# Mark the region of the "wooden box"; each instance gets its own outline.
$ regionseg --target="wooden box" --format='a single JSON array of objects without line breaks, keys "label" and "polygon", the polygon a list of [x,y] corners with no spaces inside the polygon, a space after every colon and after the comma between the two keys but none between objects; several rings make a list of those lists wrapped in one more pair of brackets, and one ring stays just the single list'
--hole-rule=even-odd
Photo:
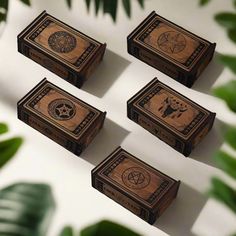
[{"label": "wooden box", "polygon": [[17,103],[18,118],[24,122],[75,154],[78,155],[87,147],[102,127],[106,116],[106,112],[102,112],[88,104],[73,96],[44,79]]},{"label": "wooden box", "polygon": [[211,43],[206,40],[199,37],[177,25],[169,21],[158,15],[154,11],[127,37],[128,51],[130,54],[143,61],[185,85],[191,87],[195,81],[212,59],[216,45],[215,43]]},{"label": "wooden box", "polygon": [[156,220],[165,210],[171,203],[177,194],[180,182],[173,179],[150,166],[135,157],[120,147],[118,147],[113,153],[108,156],[105,160],[92,170],[92,186],[104,194],[132,212],[144,220],[151,224],[153,224]]},{"label": "wooden box", "polygon": [[156,136],[172,147],[186,156],[189,156],[193,148],[205,137],[212,127],[216,114],[209,111],[162,83],[155,77],[151,82],[144,87],[127,102],[127,107],[128,117],[135,122]]},{"label": "wooden box", "polygon": [[44,67],[51,71],[77,87],[81,87],[84,82],[91,74],[102,60],[106,48],[106,44],[102,44],[88,36],[76,30],[48,14],[44,11],[25,29],[18,35],[18,51]]}]

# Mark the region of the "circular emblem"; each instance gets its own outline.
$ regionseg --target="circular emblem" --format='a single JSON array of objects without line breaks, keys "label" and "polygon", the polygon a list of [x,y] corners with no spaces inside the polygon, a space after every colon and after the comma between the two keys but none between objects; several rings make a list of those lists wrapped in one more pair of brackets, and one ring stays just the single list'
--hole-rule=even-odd
[{"label": "circular emblem", "polygon": [[180,33],[173,31],[169,31],[161,34],[158,39],[157,43],[160,49],[165,52],[171,54],[175,54],[180,52],[184,50],[186,46],[186,40],[184,36]]},{"label": "circular emblem", "polygon": [[49,36],[48,43],[51,49],[56,52],[61,53],[68,53],[72,51],[76,46],[76,38],[71,34],[65,31],[58,31]]},{"label": "circular emblem", "polygon": [[125,170],[122,175],[122,179],[125,185],[130,188],[135,189],[140,189],[144,188],[149,185],[150,181],[150,175],[147,171],[142,168],[138,167],[132,167]]},{"label": "circular emblem", "polygon": [[70,101],[66,99],[56,99],[51,102],[48,107],[48,111],[49,115],[55,119],[60,120],[68,120],[72,118],[75,114],[76,112],[76,108],[74,104]]}]

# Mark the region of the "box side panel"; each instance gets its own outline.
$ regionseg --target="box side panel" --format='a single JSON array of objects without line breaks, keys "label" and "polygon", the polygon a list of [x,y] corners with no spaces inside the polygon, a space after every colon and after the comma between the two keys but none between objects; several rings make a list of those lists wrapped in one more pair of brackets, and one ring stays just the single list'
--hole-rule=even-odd
[{"label": "box side panel", "polygon": [[69,68],[59,61],[56,60],[49,55],[40,50],[35,48],[33,45],[29,45],[29,44],[22,41],[18,44],[18,48],[19,52],[37,63],[47,69],[56,74],[67,81],[68,82],[74,85],[76,85],[77,81],[78,73]]},{"label": "box side panel", "polygon": [[106,112],[102,113],[101,113],[99,117],[98,117],[87,131],[87,133],[86,131],[82,137],[81,136],[80,142],[82,149],[82,151],[90,144],[102,128],[103,127],[106,115]]},{"label": "box side panel", "polygon": [[177,196],[178,190],[179,190],[180,182],[181,181],[177,181],[169,191],[163,196],[161,200],[155,207],[155,211],[154,211],[158,216],[159,218],[163,213],[170,205]]},{"label": "box side panel", "polygon": [[[93,56],[90,60],[90,62],[82,69],[80,74],[78,76],[78,83],[77,81],[78,86],[76,87],[80,87],[82,86],[81,81],[81,79],[83,84],[90,76],[91,76],[103,59],[105,52],[106,48],[106,44],[102,44],[99,49]],[[83,79],[80,78],[82,77]]]},{"label": "box side panel", "polygon": [[185,148],[185,142],[179,137],[178,137],[165,128],[159,123],[151,121],[151,119],[142,114],[134,108],[135,107],[130,106],[129,111],[129,118],[157,137],[172,147],[176,150],[181,153],[183,153]]},{"label": "box side panel", "polygon": [[208,49],[198,62],[193,69],[191,73],[193,78],[193,82],[197,79],[206,68],[211,61],[214,55],[216,44],[214,43],[215,44],[211,44]]},{"label": "box side panel", "polygon": [[190,141],[192,149],[194,149],[204,138],[209,132],[211,130],[214,123],[215,118],[216,114],[215,113],[211,113],[209,117],[204,123],[198,130],[191,139]]},{"label": "box side panel", "polygon": [[92,186],[105,195],[119,204],[133,213],[144,220],[148,222],[149,222],[150,214],[150,210],[145,208],[142,206],[136,201],[114,186],[105,182],[105,181],[99,178],[96,177],[98,176],[93,176],[92,181]]},{"label": "box side panel", "polygon": [[82,150],[81,145],[80,145],[74,140],[70,139],[59,130],[49,124],[39,117],[36,116],[32,114],[21,106],[18,106],[17,110],[18,112],[18,118],[28,125],[30,126],[41,133],[57,143],[75,154],[79,155],[80,154]]}]

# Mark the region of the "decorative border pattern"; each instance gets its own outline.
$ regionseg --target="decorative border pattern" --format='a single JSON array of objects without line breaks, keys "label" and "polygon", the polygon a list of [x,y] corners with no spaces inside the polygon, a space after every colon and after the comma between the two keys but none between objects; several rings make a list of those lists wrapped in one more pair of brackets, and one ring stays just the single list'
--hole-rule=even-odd
[{"label": "decorative border pattern", "polygon": [[147,203],[148,201],[151,205],[153,202],[154,200],[155,202],[155,199],[159,197],[159,196],[165,189],[166,188],[167,188],[170,182],[166,180],[164,180],[156,190],[147,200]]},{"label": "decorative border pattern", "polygon": [[120,157],[116,159],[116,161],[109,166],[103,171],[103,174],[107,176],[120,164],[123,160],[127,158],[126,156],[122,155]]}]

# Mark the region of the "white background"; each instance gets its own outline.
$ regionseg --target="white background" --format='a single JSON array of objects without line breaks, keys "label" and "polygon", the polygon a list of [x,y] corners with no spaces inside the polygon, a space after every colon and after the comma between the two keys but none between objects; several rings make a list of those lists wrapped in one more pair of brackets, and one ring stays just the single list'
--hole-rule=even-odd
[{"label": "white background", "polygon": [[[65,224],[71,224],[78,230],[87,225],[102,219],[110,219],[125,225],[145,235],[155,236],[170,235],[178,236],[199,235],[226,235],[236,230],[236,218],[230,211],[214,200],[209,200],[205,194],[210,185],[210,180],[213,175],[219,175],[235,187],[235,183],[217,169],[211,155],[221,147],[226,148],[219,134],[219,129],[222,125],[222,121],[232,124],[236,122],[235,116],[230,112],[222,101],[210,96],[211,87],[225,82],[234,77],[231,73],[216,62],[215,58],[192,88],[188,89],[160,72],[129,55],[126,49],[126,36],[153,10],[164,17],[213,42],[217,43],[216,53],[235,53],[235,46],[228,40],[224,31],[213,21],[213,15],[222,10],[232,9],[231,1],[215,0],[208,6],[204,8],[199,8],[196,0],[146,0],[145,10],[141,10],[136,1],[132,1],[133,10],[131,21],[127,18],[120,5],[116,24],[113,23],[109,15],[99,14],[97,19],[94,15],[94,8],[88,14],[83,0],[74,0],[72,11],[68,10],[64,1],[44,0],[39,1],[33,0],[31,8],[24,6],[17,0],[10,0],[8,21],[0,38],[0,121],[5,121],[9,123],[12,132],[2,138],[14,135],[22,135],[25,140],[24,144],[13,160],[0,171],[0,187],[19,181],[33,181],[50,183],[53,189],[57,204],[57,209],[48,236],[56,235]],[[208,109],[217,113],[217,117],[213,129],[200,145],[193,152],[190,157],[186,158],[134,123],[126,117],[126,101],[151,80],[156,76],[165,83]],[[56,17],[102,42],[106,42],[108,47],[104,60],[97,70],[81,90],[76,88],[42,67],[17,52],[16,36],[24,28],[44,9]],[[98,108],[108,112],[104,128],[80,157],[75,156],[52,141],[16,119],[16,102],[40,81],[43,77]],[[182,181],[178,196],[176,200],[153,226],[151,226],[91,187],[91,170],[119,145],[141,159],[174,178]]]}]

